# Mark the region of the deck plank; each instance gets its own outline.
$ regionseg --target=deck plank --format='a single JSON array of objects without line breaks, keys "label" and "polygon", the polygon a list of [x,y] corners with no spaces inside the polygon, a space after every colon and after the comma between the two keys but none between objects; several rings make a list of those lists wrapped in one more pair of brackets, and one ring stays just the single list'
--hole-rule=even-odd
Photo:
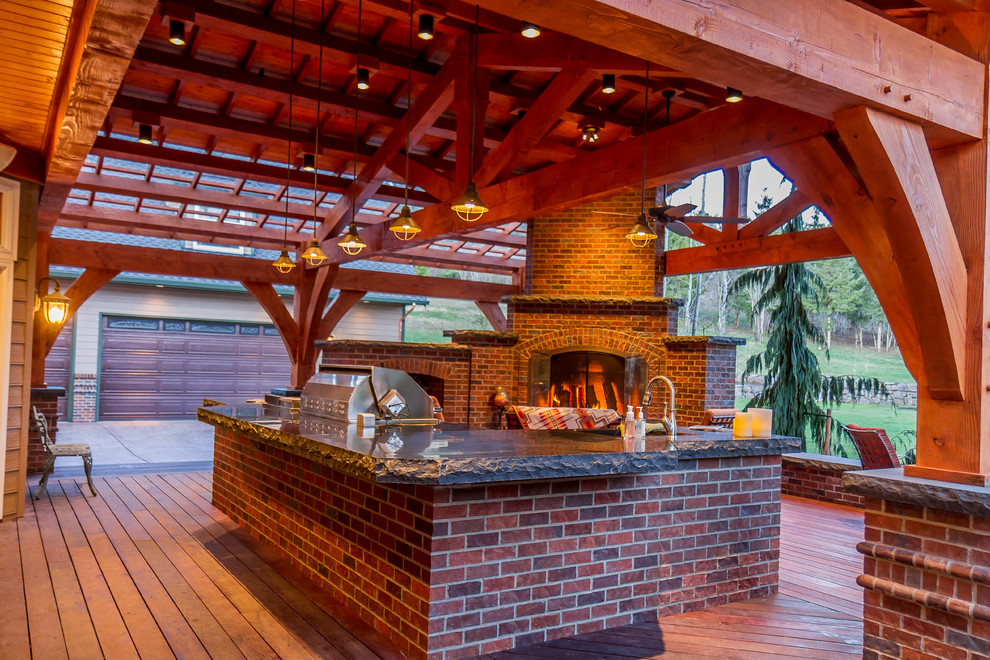
[{"label": "deck plank", "polygon": [[[0,657],[14,660],[107,657],[175,658],[330,658],[399,660],[403,658],[383,636],[360,623],[285,561],[245,532],[212,505],[211,474],[200,472],[98,477],[100,497],[87,497],[82,478],[57,480],[48,487],[51,496],[30,504],[24,517],[0,529],[0,615],[10,615],[0,622]],[[600,660],[604,658],[698,660],[764,658],[859,658],[862,653],[862,595],[855,582],[863,563],[855,548],[863,533],[862,511],[786,497],[782,500],[781,581],[780,594],[665,618],[658,622],[599,631],[484,656],[490,660]]]},{"label": "deck plank", "polygon": [[19,551],[18,528],[15,522],[0,526],[0,657],[9,660],[25,660],[30,657],[30,645],[26,596]]}]

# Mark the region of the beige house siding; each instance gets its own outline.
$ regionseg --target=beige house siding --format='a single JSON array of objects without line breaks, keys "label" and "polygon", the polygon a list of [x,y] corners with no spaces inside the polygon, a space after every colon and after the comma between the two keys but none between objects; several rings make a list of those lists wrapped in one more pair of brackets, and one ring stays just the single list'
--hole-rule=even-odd
[{"label": "beige house siding", "polygon": [[6,431],[3,473],[2,517],[23,515],[26,492],[28,417],[30,402],[30,367],[33,302],[35,283],[34,263],[36,252],[37,207],[39,191],[38,184],[21,182],[18,224],[17,258],[13,265],[13,300],[3,300],[11,316],[8,386],[5,398]]}]

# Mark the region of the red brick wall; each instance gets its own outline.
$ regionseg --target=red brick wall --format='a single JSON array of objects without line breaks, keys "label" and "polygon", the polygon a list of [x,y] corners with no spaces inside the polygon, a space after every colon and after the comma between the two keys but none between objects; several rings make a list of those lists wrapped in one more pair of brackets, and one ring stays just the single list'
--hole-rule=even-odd
[{"label": "red brick wall", "polygon": [[844,471],[830,470],[814,467],[803,466],[788,462],[785,457],[782,468],[782,475],[781,488],[783,494],[809,499],[827,502],[860,508],[864,508],[864,500],[862,496],[846,492],[843,487],[842,475]]},{"label": "red brick wall", "polygon": [[[990,623],[965,615],[946,612],[936,607],[918,604],[912,600],[868,589],[865,593],[864,622],[865,658],[934,658],[958,660],[983,660],[990,657]],[[866,540],[925,555],[944,567],[949,560],[985,568],[990,567],[990,518],[870,498],[865,503]],[[935,593],[935,600],[958,599],[963,605],[974,604],[990,608],[990,584],[951,576],[942,570],[930,570],[867,556],[863,573],[900,586],[912,594]]]},{"label": "red brick wall", "polygon": [[535,642],[769,594],[777,590],[780,457],[743,457],[682,462],[682,471],[653,475],[554,480],[460,488],[372,484],[249,439],[218,430],[215,447],[214,503],[249,532],[285,556],[352,611],[384,633],[413,658],[452,660]]},{"label": "red brick wall", "polygon": [[[64,388],[31,388],[31,405],[39,410],[46,418],[48,424],[49,434],[52,441],[56,441],[58,426],[58,400],[60,396],[64,396]],[[27,474],[41,474],[43,470],[44,449],[31,412],[28,436],[27,469]]]},{"label": "red brick wall", "polygon": [[472,426],[491,427],[496,423],[496,410],[492,405],[491,398],[496,388],[501,387],[510,395],[510,403],[519,403],[515,398],[515,389],[517,364],[512,358],[512,347],[518,342],[518,337],[513,333],[505,333],[466,331],[449,331],[444,333],[451,337],[453,342],[470,347],[471,351],[470,378],[470,398],[469,405],[471,414],[469,422]]},{"label": "red brick wall", "polygon": [[430,569],[429,547],[432,530],[432,490],[424,487],[377,485],[312,463],[295,455],[217,429],[216,433],[213,493],[213,503],[245,529],[284,556],[350,610],[385,634],[400,648],[411,649],[426,647]]},{"label": "red brick wall", "polygon": [[444,379],[444,397],[443,404],[445,421],[457,423],[469,423],[469,377],[471,365],[471,352],[470,348],[447,344],[434,344],[366,341],[358,340],[334,340],[318,343],[322,348],[321,363],[326,364],[367,365],[398,369],[411,374],[424,374]]},{"label": "red brick wall", "polygon": [[677,394],[678,422],[685,425],[700,423],[705,410],[711,408],[734,408],[735,346],[712,343],[706,340],[666,342],[666,364],[664,372],[674,382]]},{"label": "red brick wall", "polygon": [[[636,191],[535,218],[528,223],[530,235],[527,292],[534,294],[649,296],[659,293],[655,268],[655,245],[636,249],[624,236],[640,211],[641,191]],[[652,189],[647,191],[647,206],[652,206],[655,193]],[[593,211],[604,211],[621,215],[600,215]]]}]

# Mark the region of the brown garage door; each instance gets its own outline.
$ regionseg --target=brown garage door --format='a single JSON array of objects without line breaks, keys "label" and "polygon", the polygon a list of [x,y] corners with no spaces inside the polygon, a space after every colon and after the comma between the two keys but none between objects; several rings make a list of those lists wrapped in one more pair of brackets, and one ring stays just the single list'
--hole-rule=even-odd
[{"label": "brown garage door", "polygon": [[58,335],[45,361],[45,379],[48,386],[53,387],[65,387],[67,396],[58,398],[58,411],[60,419],[67,419],[67,402],[69,398],[71,389],[72,355],[72,336],[73,332],[72,325],[74,321],[70,320]]},{"label": "brown garage door", "polygon": [[204,397],[221,400],[258,396],[274,387],[284,387],[289,383],[290,366],[286,349],[273,326],[207,321],[139,318],[135,317],[107,316],[102,319],[98,419],[103,420],[193,418]]}]

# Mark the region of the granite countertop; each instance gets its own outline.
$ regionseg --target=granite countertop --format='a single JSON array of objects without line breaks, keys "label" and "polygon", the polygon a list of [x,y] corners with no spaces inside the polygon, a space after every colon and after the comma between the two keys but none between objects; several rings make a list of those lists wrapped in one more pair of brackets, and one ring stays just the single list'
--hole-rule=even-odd
[{"label": "granite countertop", "polygon": [[667,435],[649,435],[645,441],[626,442],[621,438],[588,431],[492,430],[445,423],[434,426],[377,427],[372,430],[260,404],[248,403],[234,406],[222,405],[199,408],[198,416],[201,421],[330,466],[359,477],[385,483],[405,483],[430,485],[465,484],[618,474],[634,474],[677,470],[679,461],[730,456],[780,454],[794,451],[801,445],[798,439],[779,435],[766,439],[733,439],[730,432],[709,432],[680,429],[672,447]]}]

